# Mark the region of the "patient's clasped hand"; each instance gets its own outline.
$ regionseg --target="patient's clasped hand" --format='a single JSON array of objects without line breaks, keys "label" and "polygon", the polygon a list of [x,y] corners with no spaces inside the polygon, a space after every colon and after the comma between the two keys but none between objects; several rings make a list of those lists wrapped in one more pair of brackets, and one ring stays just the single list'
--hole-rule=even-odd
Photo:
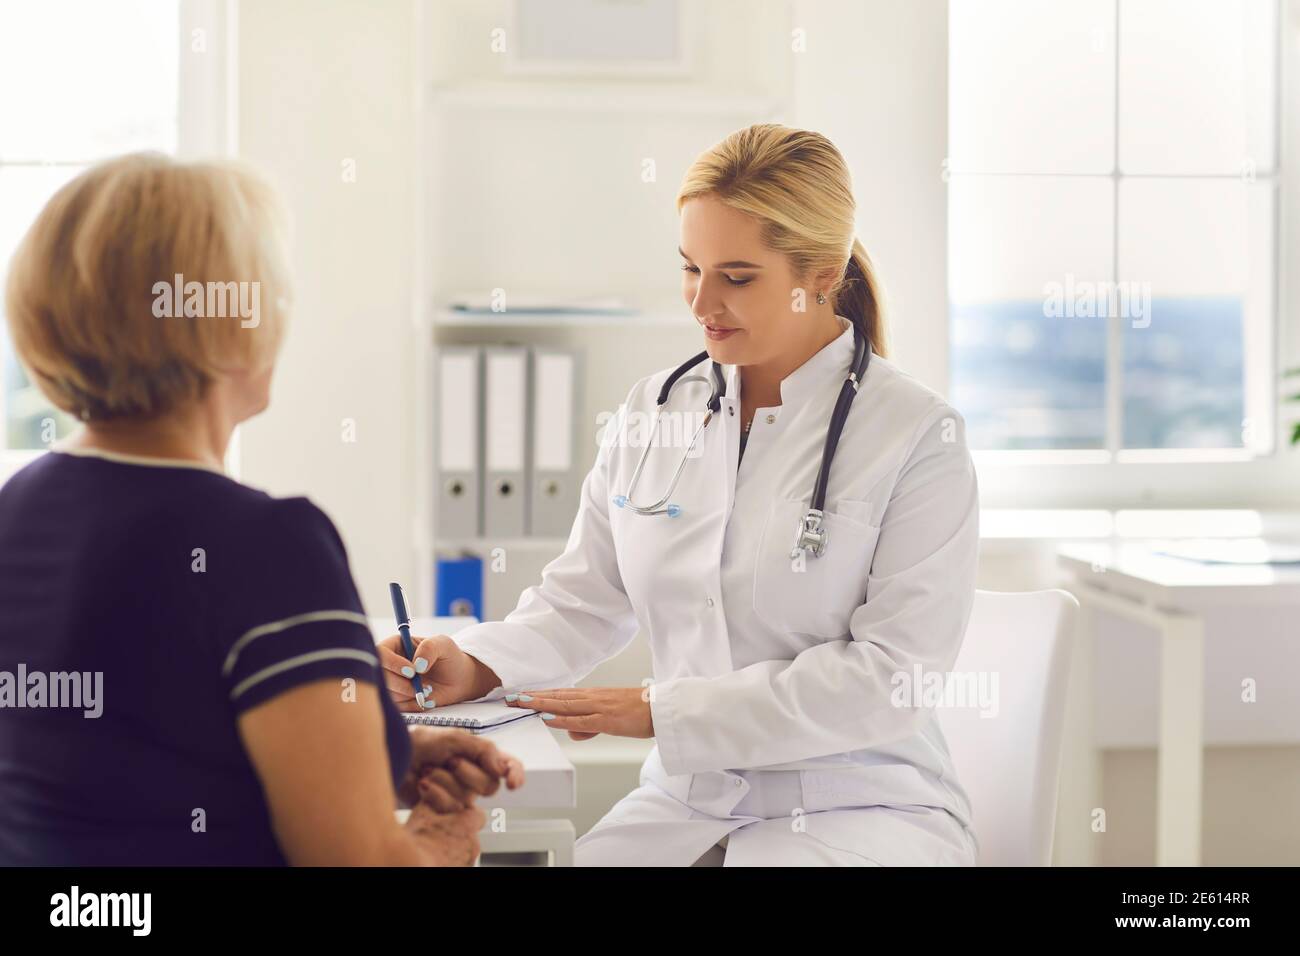
[{"label": "patient's clasped hand", "polygon": [[461,730],[414,726],[410,731],[412,750],[411,764],[397,796],[412,809],[406,827],[424,837],[452,837],[439,842],[464,854],[467,858],[450,861],[462,865],[472,864],[479,851],[477,834],[486,823],[485,813],[475,805],[476,797],[495,794],[503,780],[509,790],[516,790],[524,783],[524,769],[517,759],[503,753],[490,741]]}]

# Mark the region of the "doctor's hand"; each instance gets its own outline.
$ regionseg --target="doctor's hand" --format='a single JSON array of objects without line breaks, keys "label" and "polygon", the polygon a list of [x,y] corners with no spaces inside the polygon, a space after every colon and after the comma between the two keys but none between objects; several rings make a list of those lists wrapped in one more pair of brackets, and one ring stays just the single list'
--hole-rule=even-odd
[{"label": "doctor's hand", "polygon": [[567,730],[573,740],[586,740],[601,733],[634,738],[650,738],[654,736],[653,720],[647,689],[643,687],[625,688],[574,688],[524,691],[506,696],[503,700],[510,706],[539,711],[549,727]]},{"label": "doctor's hand", "polygon": [[[448,636],[442,635],[422,639],[414,638],[415,654],[413,661],[403,657],[401,635],[394,635],[378,643],[378,651],[387,690],[398,710],[412,712],[483,697],[501,684],[495,672],[465,652]],[[426,697],[424,709],[417,703],[411,677],[420,676]]]}]

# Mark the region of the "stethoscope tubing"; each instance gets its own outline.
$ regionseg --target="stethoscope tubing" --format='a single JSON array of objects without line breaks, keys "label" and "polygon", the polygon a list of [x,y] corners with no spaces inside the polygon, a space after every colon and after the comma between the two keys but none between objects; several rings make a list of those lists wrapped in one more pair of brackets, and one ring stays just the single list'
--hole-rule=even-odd
[{"label": "stethoscope tubing", "polygon": [[854,328],[855,357],[851,371],[843,384],[829,423],[821,462],[810,505],[813,510],[823,511],[830,469],[851,404],[856,396],[870,359],[870,350],[856,322]]},{"label": "stethoscope tubing", "polygon": [[[802,549],[819,556],[825,548],[826,535],[821,525],[830,469],[852,403],[860,387],[871,357],[870,343],[858,324],[854,323],[854,361],[839,394],[829,423],[823,452],[808,511],[801,523],[792,558]],[[680,510],[667,502],[677,485],[691,452],[703,431],[719,411],[726,392],[726,383],[719,364],[712,362],[712,389],[705,417],[695,432],[662,497],[650,506],[638,506],[631,500],[649,453],[657,437],[663,409],[674,386],[680,381],[710,381],[702,375],[686,376],[689,371],[709,357],[706,349],[683,363],[665,381],[656,400],[656,413],[650,436],[634,470],[627,492],[614,498],[616,504],[643,515],[667,514],[674,517]]]}]

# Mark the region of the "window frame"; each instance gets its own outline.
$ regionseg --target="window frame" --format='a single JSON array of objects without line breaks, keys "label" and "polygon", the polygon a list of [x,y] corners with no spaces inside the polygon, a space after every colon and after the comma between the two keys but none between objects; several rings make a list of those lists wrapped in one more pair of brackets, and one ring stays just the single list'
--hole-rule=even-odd
[{"label": "window frame", "polygon": [[[177,158],[217,157],[234,155],[237,150],[237,46],[238,0],[178,0],[177,146]],[[4,443],[4,429],[0,427],[0,485],[17,471],[39,458],[47,449],[8,448]],[[195,55],[190,50],[195,30],[206,30],[204,55]],[[231,459],[238,462],[237,434],[232,442]],[[0,422],[4,421],[4,392],[0,387]],[[51,164],[59,164],[65,161],[52,159]]]},{"label": "window frame", "polygon": [[[1267,421],[1260,424],[1266,436],[1255,449],[1123,449],[1117,421],[1122,415],[1122,317],[1112,316],[1107,323],[1107,428],[1105,449],[972,449],[986,494],[985,506],[1060,507],[1148,506],[1155,496],[1186,506],[1233,503],[1260,493],[1286,502],[1288,481],[1294,487],[1300,456],[1289,445],[1291,425],[1281,402],[1284,369],[1300,364],[1300,284],[1289,282],[1282,268],[1300,238],[1300,204],[1291,185],[1298,181],[1297,155],[1300,142],[1300,118],[1286,104],[1300,104],[1300,84],[1296,75],[1300,60],[1300,0],[1276,0],[1274,129],[1276,153],[1272,171],[1254,177],[1270,183],[1274,193],[1272,248],[1272,333],[1254,355],[1245,355],[1244,363],[1263,362],[1269,380],[1257,386],[1273,398],[1266,406]],[[1118,228],[1119,183],[1124,179],[1187,178],[1182,176],[1122,173],[1119,168],[1119,28],[1121,0],[1114,4],[1117,49],[1114,64],[1116,84],[1115,155],[1109,177],[1113,184],[1113,230]],[[1002,175],[950,169],[949,179]],[[944,327],[947,356],[951,357],[951,320],[945,315]],[[1195,178],[1238,178],[1236,173]],[[1111,254],[1118,264],[1117,236]]]}]

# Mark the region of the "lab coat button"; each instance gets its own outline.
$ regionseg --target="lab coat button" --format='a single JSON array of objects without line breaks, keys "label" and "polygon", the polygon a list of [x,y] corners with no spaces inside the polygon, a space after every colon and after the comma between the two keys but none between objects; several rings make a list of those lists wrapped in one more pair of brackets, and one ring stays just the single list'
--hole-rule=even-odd
[{"label": "lab coat button", "polygon": [[775,415],[771,414],[766,416],[766,422],[769,424],[775,423],[776,419]]},{"label": "lab coat button", "polygon": [[711,608],[714,606],[714,600],[710,597],[706,597],[707,606]]}]

